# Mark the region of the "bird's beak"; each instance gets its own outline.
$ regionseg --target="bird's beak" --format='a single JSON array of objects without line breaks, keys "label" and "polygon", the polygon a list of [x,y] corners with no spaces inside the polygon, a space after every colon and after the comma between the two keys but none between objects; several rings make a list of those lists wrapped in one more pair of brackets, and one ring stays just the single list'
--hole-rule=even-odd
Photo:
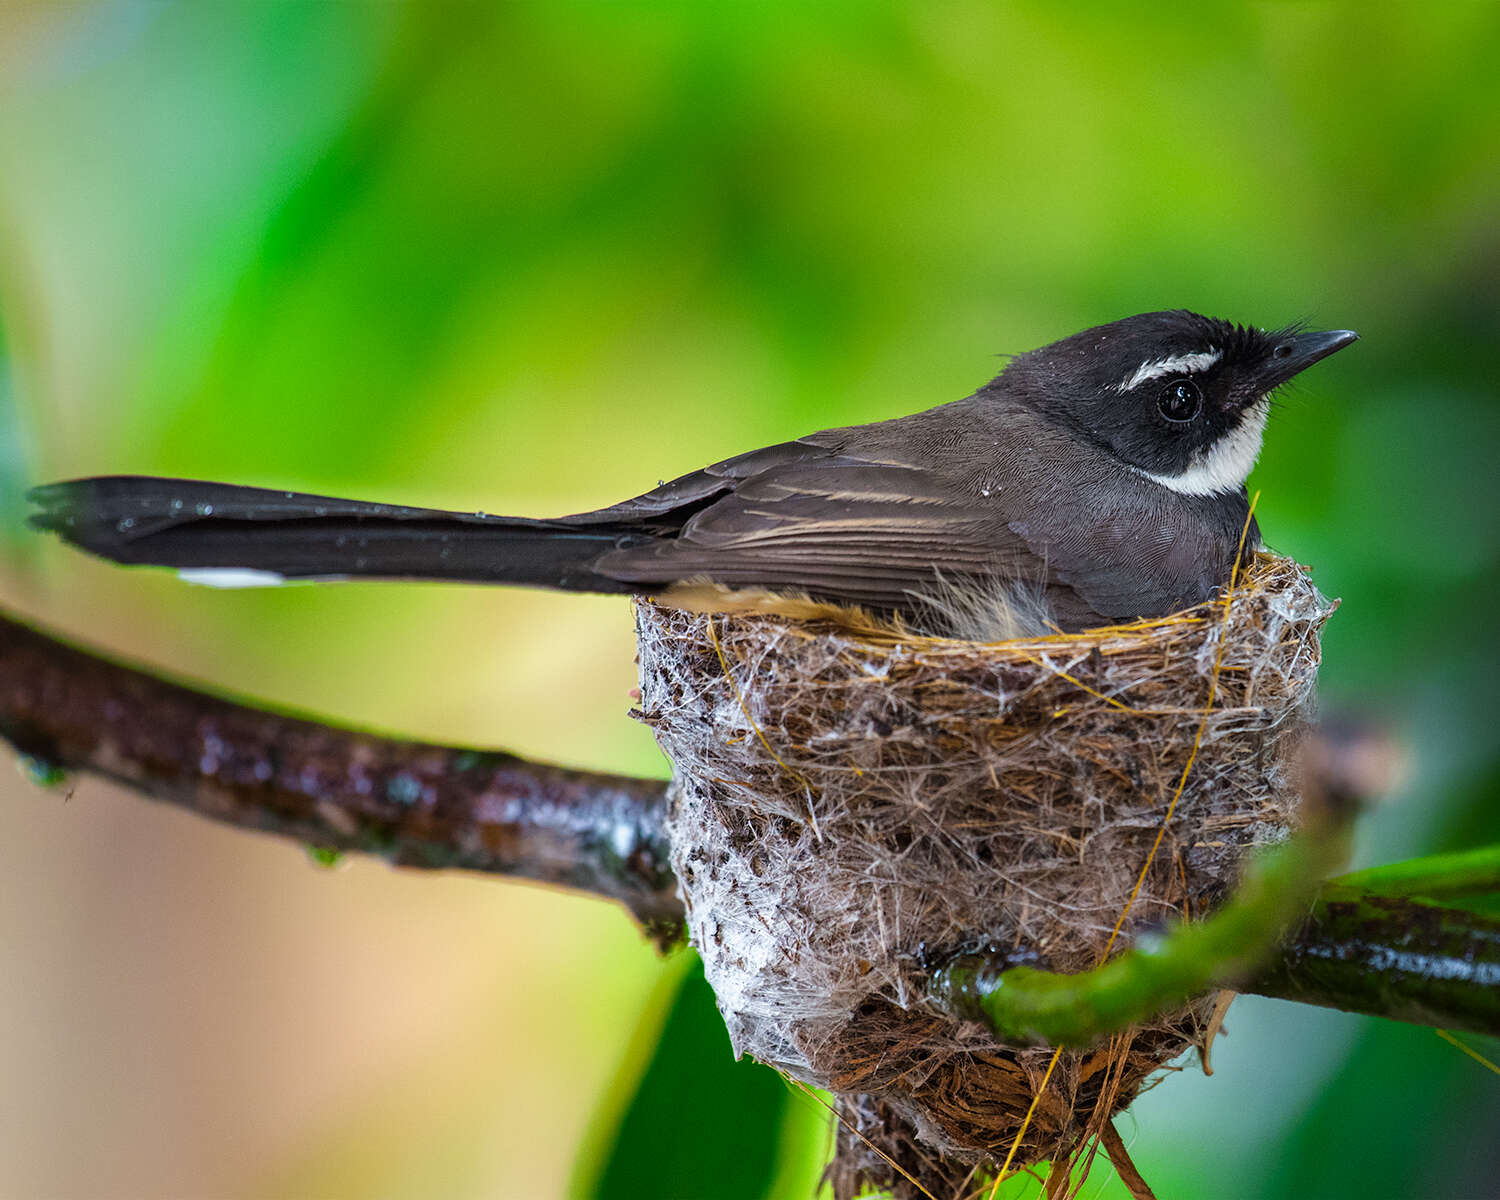
[{"label": "bird's beak", "polygon": [[1263,391],[1268,391],[1290,379],[1305,369],[1357,340],[1358,336],[1352,329],[1322,332],[1310,332],[1291,335],[1278,339],[1272,351],[1257,374],[1257,383]]}]

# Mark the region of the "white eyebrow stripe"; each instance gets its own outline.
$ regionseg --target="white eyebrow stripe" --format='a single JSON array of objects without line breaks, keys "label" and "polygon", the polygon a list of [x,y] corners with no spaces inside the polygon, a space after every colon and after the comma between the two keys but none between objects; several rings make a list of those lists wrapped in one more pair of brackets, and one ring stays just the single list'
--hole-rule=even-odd
[{"label": "white eyebrow stripe", "polygon": [[1222,358],[1222,350],[1215,348],[1206,351],[1173,356],[1144,363],[1129,378],[1114,386],[1114,390],[1121,393],[1129,391],[1149,380],[1170,374],[1182,374],[1207,370]]}]

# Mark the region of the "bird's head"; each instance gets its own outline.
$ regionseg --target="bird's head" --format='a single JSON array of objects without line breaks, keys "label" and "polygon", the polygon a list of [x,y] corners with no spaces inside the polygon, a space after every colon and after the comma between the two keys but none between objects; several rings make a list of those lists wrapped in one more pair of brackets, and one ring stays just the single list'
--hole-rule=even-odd
[{"label": "bird's head", "polygon": [[1272,391],[1307,367],[1356,340],[1354,331],[1304,332],[1295,328],[1269,332],[1180,310],[1141,314],[1096,327],[1017,357],[994,384],[1171,489],[1185,495],[1212,495],[1241,489],[1259,454]]}]

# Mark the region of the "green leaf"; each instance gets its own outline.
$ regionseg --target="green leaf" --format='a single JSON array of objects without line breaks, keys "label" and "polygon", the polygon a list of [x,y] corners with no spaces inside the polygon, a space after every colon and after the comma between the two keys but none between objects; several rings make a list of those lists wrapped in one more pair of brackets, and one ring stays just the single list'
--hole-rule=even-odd
[{"label": "green leaf", "polygon": [[697,956],[673,998],[655,1050],[596,1175],[576,1182],[573,1195],[598,1200],[713,1196],[717,1200],[761,1200],[776,1178],[781,1134],[787,1116],[789,1093],[786,1085],[773,1071],[748,1059],[735,1061],[727,1033]]}]

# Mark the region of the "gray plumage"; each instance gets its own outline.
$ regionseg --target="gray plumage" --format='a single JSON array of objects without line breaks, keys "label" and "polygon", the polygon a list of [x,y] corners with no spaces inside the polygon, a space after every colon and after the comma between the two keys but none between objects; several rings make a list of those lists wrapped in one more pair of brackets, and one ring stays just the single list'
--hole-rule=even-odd
[{"label": "gray plumage", "polygon": [[[1227,577],[1246,511],[1244,504],[1178,497],[1011,399],[981,394],[905,418],[824,432],[725,461],[577,522],[659,523],[696,508],[674,535],[608,551],[594,562],[598,572],[646,590],[696,577],[731,587],[798,592],[882,611],[898,611],[941,588],[1001,579],[1044,586],[1055,621],[1066,628],[1171,610],[1202,600]],[[1056,513],[1087,514],[1084,520],[1055,520]],[[1067,463],[1067,470],[1037,470],[1046,463]]]},{"label": "gray plumage", "polygon": [[[262,572],[285,578],[439,578],[613,592],[660,593],[694,583],[795,595],[921,620],[944,589],[1029,590],[1044,597],[1053,620],[1064,630],[1164,613],[1204,600],[1228,579],[1248,514],[1243,477],[1258,450],[1266,393],[1290,375],[1352,340],[1353,334],[1268,334],[1187,313],[1155,313],[1102,326],[1016,358],[1000,376],[966,399],[894,420],[829,430],[724,460],[606,509],[548,520],[460,514],[183,480],[109,476],[36,488],[34,524],[117,562]],[[1167,419],[1197,405],[1190,420]]]}]

